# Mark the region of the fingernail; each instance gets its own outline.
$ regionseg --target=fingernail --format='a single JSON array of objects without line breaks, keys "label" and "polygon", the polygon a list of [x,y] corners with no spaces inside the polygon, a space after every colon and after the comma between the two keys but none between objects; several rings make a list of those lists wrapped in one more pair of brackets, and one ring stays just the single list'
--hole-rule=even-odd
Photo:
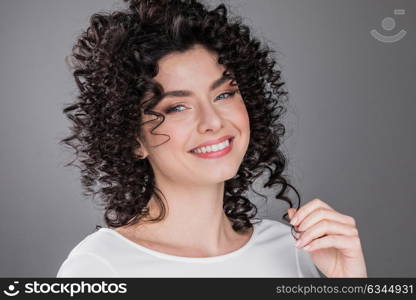
[{"label": "fingernail", "polygon": [[297,217],[294,217],[290,222],[290,224],[295,225],[297,221]]},{"label": "fingernail", "polygon": [[296,247],[299,247],[301,245],[303,241],[299,239],[295,244]]},{"label": "fingernail", "polygon": [[309,245],[305,245],[307,246],[303,247],[304,250],[309,250],[311,246]]}]

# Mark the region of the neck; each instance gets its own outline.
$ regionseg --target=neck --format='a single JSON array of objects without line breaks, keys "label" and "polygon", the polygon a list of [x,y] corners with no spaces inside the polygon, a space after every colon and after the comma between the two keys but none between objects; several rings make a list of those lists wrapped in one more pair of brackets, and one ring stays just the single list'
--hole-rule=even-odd
[{"label": "neck", "polygon": [[[166,214],[164,220],[154,223],[147,222],[137,226],[136,232],[141,231],[141,234],[164,244],[173,245],[180,248],[208,255],[217,255],[220,253],[225,253],[229,250],[230,244],[241,241],[241,234],[236,233],[232,228],[232,223],[225,214],[223,208],[224,182],[216,184],[196,186],[182,185],[159,180],[157,183],[158,188],[162,191],[166,199],[162,198],[166,207]],[[153,218],[159,215],[159,207],[155,202],[154,196],[149,203],[150,217]]]}]

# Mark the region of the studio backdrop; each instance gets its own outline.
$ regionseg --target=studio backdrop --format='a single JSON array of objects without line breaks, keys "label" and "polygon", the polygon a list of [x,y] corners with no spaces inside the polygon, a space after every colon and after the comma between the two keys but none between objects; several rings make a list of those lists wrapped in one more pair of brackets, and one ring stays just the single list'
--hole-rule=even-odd
[{"label": "studio backdrop", "polygon": [[[357,223],[370,277],[415,277],[416,262],[414,258],[415,238],[416,130],[416,1],[410,0],[227,0],[226,4],[252,27],[254,34],[274,48],[289,94],[289,102],[284,121],[287,134],[282,147],[288,158],[288,168],[284,173],[301,194],[302,204],[319,197],[338,211],[354,217]],[[69,123],[62,113],[63,106],[77,96],[75,83],[65,60],[78,36],[88,23],[88,17],[95,12],[113,10],[124,6],[123,1],[109,0],[35,0],[1,0],[0,5],[0,193],[1,200],[0,219],[0,277],[55,276],[59,266],[76,243],[95,230],[96,225],[103,225],[102,212],[91,199],[82,196],[79,169],[65,168],[64,164],[73,158],[72,153],[58,144],[60,139],[67,136]],[[259,216],[279,220],[288,207],[269,193],[269,201],[254,194],[250,196],[259,209]],[[220,1],[207,1],[212,7]]]}]

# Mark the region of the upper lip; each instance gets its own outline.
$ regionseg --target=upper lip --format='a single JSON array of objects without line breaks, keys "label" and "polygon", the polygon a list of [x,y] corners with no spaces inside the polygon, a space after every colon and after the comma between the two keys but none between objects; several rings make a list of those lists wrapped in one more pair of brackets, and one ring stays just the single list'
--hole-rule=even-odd
[{"label": "upper lip", "polygon": [[213,140],[208,141],[201,144],[197,146],[190,150],[191,151],[201,147],[206,146],[217,144],[232,138],[234,137],[230,135],[227,135],[220,138]]}]

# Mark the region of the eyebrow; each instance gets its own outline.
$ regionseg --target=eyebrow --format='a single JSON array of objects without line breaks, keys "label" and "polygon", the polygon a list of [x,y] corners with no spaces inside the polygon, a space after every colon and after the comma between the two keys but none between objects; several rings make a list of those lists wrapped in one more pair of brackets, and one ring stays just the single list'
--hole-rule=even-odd
[{"label": "eyebrow", "polygon": [[[176,90],[172,91],[164,92],[161,97],[161,99],[165,98],[166,97],[184,97],[193,95],[193,92],[188,90]],[[227,76],[222,76],[222,77],[214,81],[211,85],[209,89],[211,91],[217,88],[227,81],[231,80],[231,78]]]}]

